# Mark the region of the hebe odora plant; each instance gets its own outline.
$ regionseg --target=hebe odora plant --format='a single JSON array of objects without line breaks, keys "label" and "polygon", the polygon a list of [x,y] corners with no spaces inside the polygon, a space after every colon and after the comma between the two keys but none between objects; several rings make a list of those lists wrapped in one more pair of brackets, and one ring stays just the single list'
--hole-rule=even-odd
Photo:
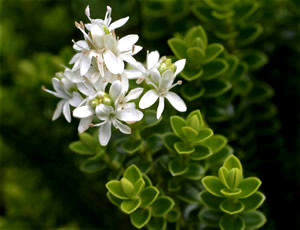
[{"label": "hebe odora plant", "polygon": [[[69,147],[78,154],[90,156],[81,166],[81,170],[87,173],[105,171],[108,176],[107,189],[107,198],[124,213],[128,215],[133,226],[139,229],[145,227],[151,230],[176,229],[217,228],[227,230],[258,229],[265,223],[265,215],[255,210],[261,206],[265,198],[263,194],[257,191],[262,182],[256,177],[244,178],[242,166],[238,158],[233,155],[233,149],[228,145],[226,137],[215,134],[202,117],[200,110],[195,110],[186,116],[162,116],[167,103],[180,112],[187,112],[187,106],[180,96],[173,91],[175,86],[183,84],[181,80],[174,80],[183,71],[185,80],[189,70],[184,70],[187,59],[174,60],[174,58],[160,57],[158,51],[147,51],[146,64],[136,61],[133,56],[143,49],[137,44],[139,36],[131,34],[121,38],[117,36],[115,30],[126,23],[129,17],[112,22],[111,14],[112,10],[109,6],[104,19],[91,19],[89,6],[85,12],[90,22],[85,24],[81,22],[75,22],[76,27],[82,32],[84,39],[79,41],[73,41],[73,47],[77,52],[70,61],[71,67],[67,67],[52,80],[54,91],[42,88],[60,99],[53,115],[53,120],[57,119],[62,113],[67,121],[71,122],[71,114],[80,120],[78,128],[80,141],[73,142]],[[207,43],[204,30],[200,27],[193,28],[187,36],[190,41],[197,41],[194,45]],[[223,50],[222,46],[215,44],[207,47],[212,51],[202,61],[206,63],[218,56]],[[193,220],[189,210],[193,210],[199,213],[197,221]],[[173,49],[180,49],[180,44],[174,40],[170,42]],[[202,60],[188,59],[188,66]],[[127,135],[112,132],[112,127]],[[96,130],[95,135],[87,132],[89,128]],[[208,175],[218,170],[218,177]],[[182,91],[186,93],[184,97],[190,93],[186,87]],[[157,103],[156,111],[150,109]]]}]

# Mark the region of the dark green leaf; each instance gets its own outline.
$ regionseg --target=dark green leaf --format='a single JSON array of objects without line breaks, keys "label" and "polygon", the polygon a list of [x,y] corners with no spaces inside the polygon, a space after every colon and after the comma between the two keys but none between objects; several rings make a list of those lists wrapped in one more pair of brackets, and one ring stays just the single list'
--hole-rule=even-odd
[{"label": "dark green leaf", "polygon": [[252,24],[254,25],[250,25],[245,28],[242,28],[240,31],[240,33],[237,39],[237,45],[241,47],[248,45],[252,42],[254,42],[263,32],[263,27],[259,24]]},{"label": "dark green leaf", "polygon": [[168,42],[169,46],[177,58],[180,59],[186,58],[186,53],[187,47],[185,43],[180,39],[176,38],[172,38],[168,40]]},{"label": "dark green leaf", "polygon": [[96,152],[92,150],[85,145],[80,141],[74,141],[76,142],[72,142],[69,146],[69,147],[73,152],[84,155],[92,155],[96,154]]},{"label": "dark green leaf", "polygon": [[146,225],[147,225],[151,218],[151,213],[149,209],[139,209],[130,215],[130,220],[133,226],[139,229],[140,229]]},{"label": "dark green leaf", "polygon": [[202,63],[201,64],[201,60],[204,58],[205,54],[205,51],[203,49],[196,47],[191,47],[193,48],[188,48],[187,53],[187,61],[195,67],[193,68],[200,68]]},{"label": "dark green leaf", "polygon": [[233,148],[230,146],[228,145],[226,146],[219,151],[215,153],[206,160],[208,164],[212,165],[217,164],[223,161],[224,161],[225,158],[232,154],[233,154]]},{"label": "dark green leaf", "polygon": [[219,223],[220,229],[223,230],[244,230],[245,228],[245,222],[240,217],[236,216],[224,215],[221,219]]},{"label": "dark green leaf", "polygon": [[195,146],[195,151],[191,154],[189,156],[190,159],[198,161],[201,160],[203,160],[209,157],[214,153],[212,151],[208,146],[204,145],[199,145]]},{"label": "dark green leaf", "polygon": [[174,223],[178,221],[181,215],[179,210],[177,209],[173,209],[167,214],[167,218],[168,222]]},{"label": "dark green leaf", "polygon": [[230,82],[229,81],[219,80],[217,79],[215,80],[206,81],[202,84],[204,84],[205,92],[204,97],[209,98],[213,98],[219,96],[223,94],[232,88],[232,86]]},{"label": "dark green leaf", "polygon": [[227,199],[225,200],[223,200],[220,205],[220,209],[224,212],[230,215],[238,214],[239,213],[243,211],[245,207],[244,207],[243,203],[237,200]]},{"label": "dark green leaf", "polygon": [[180,89],[180,91],[184,98],[189,101],[192,101],[197,99],[203,95],[204,95],[205,91],[205,89],[202,85],[198,86],[193,83],[195,82],[191,82],[189,83],[185,83]]},{"label": "dark green leaf", "polygon": [[200,165],[196,163],[189,163],[189,166],[187,172],[183,174],[183,176],[191,180],[199,180],[204,176],[205,172],[204,168]]},{"label": "dark green leaf", "polygon": [[256,229],[260,228],[266,223],[266,219],[263,213],[259,211],[254,211],[250,212],[245,212],[240,215],[241,217],[244,221],[247,229]]},{"label": "dark green leaf", "polygon": [[93,160],[87,159],[89,160],[85,160],[80,166],[80,170],[83,172],[88,173],[93,173],[98,172],[105,169],[106,167],[105,163],[100,159]]},{"label": "dark green leaf", "polygon": [[224,136],[220,135],[215,135],[209,138],[209,139],[205,141],[205,145],[209,146],[213,153],[220,151],[221,149],[225,147],[227,143],[227,139]]},{"label": "dark green leaf", "polygon": [[225,73],[229,67],[229,66],[225,60],[226,59],[217,58],[204,65],[203,66],[204,74],[203,72],[202,79],[205,80],[210,80],[218,77]]},{"label": "dark green leaf", "polygon": [[142,201],[141,206],[141,208],[146,208],[150,205],[155,201],[159,194],[159,192],[157,188],[152,186],[148,186],[150,187],[145,188],[140,195],[141,201]]},{"label": "dark green leaf", "polygon": [[172,133],[169,133],[165,134],[163,138],[163,142],[165,146],[168,150],[172,152],[176,152],[175,147],[174,149],[174,144],[179,141],[180,141],[179,137],[178,137]]},{"label": "dark green leaf", "polygon": [[156,217],[160,217],[165,215],[173,208],[175,204],[173,200],[169,197],[165,196],[160,196],[160,197],[156,199],[154,203],[153,203],[151,207],[152,207],[152,216]]},{"label": "dark green leaf", "polygon": [[182,129],[185,125],[186,127],[186,122],[182,117],[175,115],[177,116],[171,116],[170,120],[171,126],[174,132],[177,136],[181,136],[183,137],[184,135]]},{"label": "dark green leaf", "polygon": [[220,210],[220,205],[223,200],[222,198],[219,198],[212,195],[208,192],[206,191],[202,191],[200,194],[200,195],[202,202],[210,208],[211,208],[215,210]]},{"label": "dark green leaf", "polygon": [[188,164],[187,162],[182,160],[179,158],[177,159],[175,159],[171,161],[170,162],[168,166],[169,170],[173,177],[174,176],[178,176],[184,174],[186,171],[187,173],[188,168]]},{"label": "dark green leaf", "polygon": [[128,140],[122,143],[122,148],[123,146],[124,151],[130,154],[132,154],[140,150],[143,144],[142,140],[136,140],[128,139]]},{"label": "dark green leaf", "polygon": [[166,230],[167,224],[166,220],[163,218],[152,218],[148,224],[147,226],[148,230]]},{"label": "dark green leaf", "polygon": [[190,146],[182,142],[178,142],[174,144],[174,148],[175,148],[178,154],[190,154],[195,151],[195,148],[192,146]]},{"label": "dark green leaf", "polygon": [[189,30],[185,37],[185,40],[187,44],[191,43],[194,39],[198,37],[199,39],[200,37],[203,42],[204,42],[205,46],[207,45],[207,37],[205,31],[202,26],[196,26],[198,27],[193,27],[193,28]]},{"label": "dark green leaf", "polygon": [[182,200],[187,203],[195,204],[199,204],[200,202],[200,195],[199,190],[191,186],[183,186],[180,191],[176,193],[177,198],[181,199]]},{"label": "dark green leaf", "polygon": [[155,126],[156,124],[160,123],[160,122],[162,119],[162,117],[159,119],[156,118],[156,111],[150,110],[146,110],[145,112],[144,110],[143,125],[140,127],[143,129]]},{"label": "dark green leaf", "polygon": [[223,45],[215,43],[213,44],[208,45],[207,49],[205,50],[206,56],[204,58],[203,63],[208,63],[215,59],[216,57],[220,55],[220,53],[222,53],[224,49]]},{"label": "dark green leaf", "polygon": [[242,59],[248,64],[250,70],[255,70],[260,68],[265,65],[268,61],[268,58],[265,53],[259,51],[251,50],[244,54]]},{"label": "dark green leaf", "polygon": [[245,208],[244,212],[245,211],[251,211],[256,209],[260,207],[263,203],[265,199],[265,198],[264,194],[260,192],[257,192],[255,193],[249,197],[244,199],[240,199],[240,201],[244,204]]},{"label": "dark green leaf", "polygon": [[145,141],[145,152],[147,152],[151,154],[154,153],[158,152],[163,146],[162,136],[161,138],[161,136],[157,134],[153,134],[153,135],[147,137]]},{"label": "dark green leaf", "polygon": [[120,207],[121,204],[123,200],[119,199],[111,194],[112,193],[108,192],[106,194],[108,199],[109,199],[110,202],[118,207]]},{"label": "dark green leaf", "polygon": [[203,69],[197,69],[190,66],[189,63],[187,65],[181,73],[181,75],[184,79],[188,81],[192,81],[200,77],[204,73]]},{"label": "dark green leaf", "polygon": [[213,227],[218,227],[219,220],[221,219],[222,213],[223,212],[221,212],[206,208],[203,208],[199,214],[199,216],[200,220],[208,226]]}]

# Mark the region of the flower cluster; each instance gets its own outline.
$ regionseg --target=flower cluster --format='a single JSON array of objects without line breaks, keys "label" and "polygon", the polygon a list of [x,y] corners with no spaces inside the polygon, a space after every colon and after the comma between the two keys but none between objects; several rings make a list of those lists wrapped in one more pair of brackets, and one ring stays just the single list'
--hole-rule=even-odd
[{"label": "flower cluster", "polygon": [[[131,128],[127,126],[143,119],[143,114],[140,109],[145,109],[151,106],[158,100],[157,119],[159,119],[164,109],[164,99],[166,98],[175,109],[181,112],[186,111],[186,106],[183,100],[176,94],[170,91],[173,87],[182,83],[181,81],[174,82],[175,78],[183,69],[185,65],[185,60],[183,59],[174,63],[165,57],[161,57],[157,51],[147,53],[146,65],[136,61],[133,56],[143,49],[141,46],[135,45],[139,38],[138,35],[131,34],[121,38],[117,37],[114,30],[121,27],[128,21],[128,17],[112,22],[111,13],[111,8],[107,6],[107,11],[104,19],[92,19],[90,15],[89,5],[84,12],[91,23],[75,22],[75,26],[82,32],[84,39],[76,42],[74,41],[73,49],[77,52],[70,61],[72,68],[65,68],[64,73],[58,73],[56,77],[51,80],[55,91],[42,88],[47,92],[59,98],[61,98],[53,115],[53,120],[57,119],[62,113],[68,122],[71,122],[71,113],[70,106],[75,108],[72,112],[72,116],[80,119],[78,131],[82,132],[86,131],[89,127],[99,127],[99,141],[101,145],[107,145],[111,136],[111,125],[125,134],[131,134]],[[137,84],[144,86],[129,90],[129,81],[131,79],[135,79]],[[137,107],[135,102],[142,94],[146,85],[150,89],[143,95],[139,102],[139,109]],[[125,61],[128,64],[126,69]]]}]

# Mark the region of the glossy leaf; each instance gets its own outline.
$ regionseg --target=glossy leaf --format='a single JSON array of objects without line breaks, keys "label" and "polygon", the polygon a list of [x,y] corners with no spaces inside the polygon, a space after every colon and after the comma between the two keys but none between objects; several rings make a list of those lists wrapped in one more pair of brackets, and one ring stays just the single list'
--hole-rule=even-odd
[{"label": "glossy leaf", "polygon": [[163,140],[164,146],[171,152],[176,152],[175,147],[174,149],[174,144],[179,141],[180,141],[179,137],[175,135],[172,133],[168,133],[164,135]]},{"label": "glossy leaf", "polygon": [[176,197],[182,200],[187,203],[195,204],[199,204],[200,202],[200,195],[199,190],[191,186],[185,186],[181,188],[179,192],[176,193]]},{"label": "glossy leaf", "polygon": [[185,136],[188,140],[195,139],[198,135],[199,134],[193,127],[185,126],[182,128],[182,130]]},{"label": "glossy leaf", "polygon": [[186,127],[186,122],[182,117],[178,116],[172,116],[170,119],[171,126],[174,132],[177,136],[182,136],[184,135],[182,129],[185,125]]},{"label": "glossy leaf", "polygon": [[244,204],[245,208],[244,212],[245,211],[251,211],[259,208],[263,203],[265,199],[265,198],[264,194],[260,192],[257,192],[255,193],[249,197],[244,199],[240,199],[240,201]]},{"label": "glossy leaf", "polygon": [[120,207],[122,211],[126,213],[126,214],[130,214],[134,212],[134,211],[138,209],[141,203],[141,201],[138,197],[138,199],[135,199],[125,200],[122,202]]},{"label": "glossy leaf", "polygon": [[187,172],[188,168],[188,166],[187,162],[183,161],[182,160],[178,158],[179,159],[174,159],[169,163],[168,168],[170,172],[172,175],[173,176],[178,176],[183,174]]},{"label": "glossy leaf", "polygon": [[202,179],[202,183],[207,191],[215,196],[220,197],[224,197],[224,195],[220,192],[224,187],[224,186],[218,177],[212,176],[207,176]]},{"label": "glossy leaf", "polygon": [[210,227],[218,227],[219,220],[220,220],[222,216],[222,212],[217,211],[212,209],[206,208],[204,208],[200,211],[199,216],[200,220],[206,225]]},{"label": "glossy leaf", "polygon": [[245,228],[245,222],[240,217],[236,216],[224,215],[221,219],[219,225],[221,230],[244,230]]},{"label": "glossy leaf", "polygon": [[141,208],[146,208],[152,204],[155,201],[159,194],[159,192],[157,188],[153,186],[148,186],[150,187],[145,188],[140,195],[141,201]]},{"label": "glossy leaf", "polygon": [[190,159],[198,161],[201,160],[203,160],[209,157],[213,154],[212,150],[207,146],[205,145],[197,145],[199,146],[195,146],[195,151],[191,154],[189,156]]},{"label": "glossy leaf", "polygon": [[130,220],[133,226],[139,229],[147,225],[151,218],[151,213],[149,209],[139,209],[130,215]]},{"label": "glossy leaf", "polygon": [[136,165],[132,165],[130,166],[126,169],[124,173],[124,177],[132,183],[135,184],[136,181],[142,177],[142,175],[140,171],[137,167]]},{"label": "glossy leaf", "polygon": [[261,184],[261,182],[258,178],[254,177],[250,177],[245,179],[240,183],[239,187],[242,191],[240,195],[239,193],[239,198],[246,198],[250,196],[256,192],[257,191]]},{"label": "glossy leaf", "polygon": [[206,191],[202,191],[200,194],[201,199],[204,204],[210,208],[211,208],[215,210],[220,210],[220,205],[221,203],[224,199],[216,197],[212,195],[208,192]]},{"label": "glossy leaf", "polygon": [[111,194],[120,199],[127,199],[128,197],[124,192],[119,181],[115,180],[113,180],[106,183],[106,187]]},{"label": "glossy leaf", "polygon": [[148,230],[166,230],[167,224],[166,220],[163,218],[152,218],[149,222],[147,226]]},{"label": "glossy leaf", "polygon": [[218,59],[212,60],[212,61],[208,63],[203,66],[204,74],[203,72],[202,79],[205,80],[210,80],[218,77],[226,72],[229,66],[225,60],[220,58],[216,58]]},{"label": "glossy leaf", "polygon": [[94,155],[96,152],[89,148],[80,141],[74,141],[76,142],[72,142],[69,146],[69,147],[73,152],[83,155]]},{"label": "glossy leaf", "polygon": [[154,203],[153,203],[151,207],[152,207],[152,216],[156,217],[160,217],[165,215],[173,208],[175,204],[173,200],[169,197],[165,196],[160,196],[160,197],[156,199]]},{"label": "glossy leaf", "polygon": [[193,82],[186,82],[180,89],[180,91],[184,98],[189,101],[192,101],[197,99],[204,95],[205,91],[205,89],[202,85],[200,86],[195,86]]},{"label": "glossy leaf", "polygon": [[156,117],[156,111],[150,110],[146,110],[145,112],[144,110],[143,125],[140,127],[143,129],[155,126],[156,125],[162,120],[162,118],[161,116],[158,120]]},{"label": "glossy leaf", "polygon": [[226,146],[227,142],[227,139],[223,136],[219,135],[215,135],[209,138],[209,139],[205,141],[205,145],[209,146],[209,147],[214,153],[219,151]]},{"label": "glossy leaf", "polygon": [[143,144],[142,140],[136,140],[128,139],[128,140],[122,143],[122,146],[125,151],[130,154],[132,154],[138,151],[139,151]]},{"label": "glossy leaf", "polygon": [[196,163],[189,163],[188,169],[183,175],[184,177],[189,179],[192,180],[198,180],[202,178],[204,176],[205,172],[204,168],[200,165]]},{"label": "glossy leaf", "polygon": [[83,172],[88,173],[95,173],[103,170],[106,169],[106,166],[104,162],[100,159],[94,159],[96,160],[87,159],[89,160],[85,160],[80,166],[80,170]]},{"label": "glossy leaf", "polygon": [[234,153],[233,148],[228,145],[226,146],[217,152],[215,153],[206,160],[208,164],[212,165],[217,164],[223,161],[224,161],[224,159]]},{"label": "glossy leaf", "polygon": [[175,55],[178,59],[182,59],[186,57],[186,53],[187,47],[185,43],[181,40],[177,38],[172,38],[168,40],[168,42],[169,46]]},{"label": "glossy leaf", "polygon": [[213,134],[214,134],[212,129],[208,128],[201,128],[198,132],[198,136],[196,137],[195,144],[204,142],[206,140],[213,136]]},{"label": "glossy leaf", "polygon": [[197,130],[199,130],[204,124],[204,123],[201,112],[199,111],[201,110],[196,110],[192,112],[188,115],[188,116],[186,120],[188,126],[192,127]]},{"label": "glossy leaf", "polygon": [[240,215],[241,217],[244,221],[247,229],[256,229],[260,228],[266,223],[266,219],[263,213],[259,211],[254,211],[250,212],[245,212]]},{"label": "glossy leaf", "polygon": [[239,160],[236,156],[232,155],[230,156],[225,160],[224,164],[223,164],[226,169],[229,170],[234,169],[232,168],[237,168],[241,170],[242,172],[243,170],[242,166]]},{"label": "glossy leaf", "polygon": [[188,81],[192,81],[202,76],[204,72],[202,68],[198,69],[200,68],[191,68],[189,64],[187,64],[187,65],[181,73],[181,75],[184,79]]},{"label": "glossy leaf", "polygon": [[134,185],[127,179],[123,177],[120,181],[120,186],[121,184],[122,189],[127,196],[129,197],[133,194],[134,190]]},{"label": "glossy leaf", "polygon": [[119,199],[111,194],[110,192],[107,192],[106,195],[110,202],[118,207],[120,207],[121,204],[123,200]]},{"label": "glossy leaf", "polygon": [[244,206],[242,202],[235,200],[229,199],[225,199],[227,200],[223,200],[220,205],[220,209],[224,212],[230,215],[238,214],[239,213],[243,211],[245,207]]},{"label": "glossy leaf", "polygon": [[195,148],[194,147],[189,145],[182,142],[178,142],[174,144],[174,148],[175,148],[178,154],[190,154],[195,151]]},{"label": "glossy leaf", "polygon": [[132,196],[136,196],[137,195],[143,190],[145,186],[145,182],[143,178],[139,178],[135,183],[134,186],[134,190]]}]

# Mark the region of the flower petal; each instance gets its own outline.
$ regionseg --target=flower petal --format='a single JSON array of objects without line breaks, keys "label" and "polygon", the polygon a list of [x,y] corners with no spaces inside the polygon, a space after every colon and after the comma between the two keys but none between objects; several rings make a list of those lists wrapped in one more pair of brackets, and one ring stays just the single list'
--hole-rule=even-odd
[{"label": "flower petal", "polygon": [[65,102],[63,108],[63,113],[66,120],[70,123],[71,121],[71,117],[70,106],[68,102]]},{"label": "flower petal", "polygon": [[127,17],[120,19],[114,22],[110,25],[108,29],[109,29],[109,31],[115,30],[115,29],[120,27],[124,25],[129,19],[128,15]]},{"label": "flower petal", "polygon": [[120,95],[122,91],[122,85],[120,81],[118,80],[116,81],[114,81],[111,86],[109,92],[109,94],[111,98],[114,102],[116,102]]},{"label": "flower petal", "polygon": [[158,51],[154,51],[150,52],[147,56],[147,69],[149,70],[157,65],[159,61],[159,56],[160,56]]},{"label": "flower petal", "polygon": [[171,92],[168,92],[165,97],[167,98],[167,99],[170,103],[177,111],[184,112],[188,109],[187,108],[184,101],[175,93]]},{"label": "flower petal", "polygon": [[162,75],[161,82],[160,80],[159,87],[161,89],[167,89],[171,86],[173,82],[175,77],[173,72],[171,72],[173,71],[169,69],[165,71]]},{"label": "flower petal", "polygon": [[133,49],[133,52],[131,52],[131,55],[134,55],[140,52],[143,48],[142,46],[136,45],[135,45]]},{"label": "flower petal", "polygon": [[164,109],[164,97],[160,96],[159,99],[159,104],[157,110],[157,119],[159,119],[160,118],[162,113]]},{"label": "flower petal", "polygon": [[125,98],[125,102],[129,102],[129,101],[137,99],[142,93],[144,89],[142,88],[136,88],[132,90],[127,94],[127,96]]},{"label": "flower petal", "polygon": [[130,34],[132,35],[128,35],[120,39],[118,43],[118,50],[121,52],[132,51],[134,44],[138,41],[139,37],[138,35]]},{"label": "flower petal", "polygon": [[105,47],[106,48],[112,51],[116,50],[117,46],[117,42],[116,38],[112,35],[105,35],[104,39]]},{"label": "flower petal", "polygon": [[128,123],[133,123],[137,121],[140,121],[143,117],[143,113],[140,111],[139,110],[130,108],[131,109],[125,109],[117,111],[116,116],[118,119],[124,121]]},{"label": "flower petal", "polygon": [[100,127],[98,135],[99,141],[102,146],[106,146],[108,143],[111,137],[111,123],[112,122],[108,121],[106,122]]},{"label": "flower petal", "polygon": [[73,92],[73,96],[69,101],[70,105],[74,106],[72,107],[77,107],[82,101],[83,99],[79,93],[77,92]]},{"label": "flower petal", "polygon": [[177,61],[173,64],[176,66],[175,76],[177,76],[184,68],[186,63],[186,59],[182,59]]},{"label": "flower petal", "polygon": [[85,40],[81,40],[79,41],[75,43],[74,42],[73,48],[78,51],[87,50],[89,50],[89,46],[87,42]]},{"label": "flower petal", "polygon": [[56,78],[52,78],[52,83],[53,87],[57,93],[58,97],[68,99],[66,98],[70,98],[69,97],[65,91],[62,84],[60,80]]},{"label": "flower petal", "polygon": [[157,85],[159,85],[160,81],[161,81],[161,77],[160,73],[157,69],[153,69],[151,70],[150,71],[150,78],[153,83]]},{"label": "flower petal", "polygon": [[57,119],[61,114],[63,109],[63,106],[65,102],[65,100],[60,100],[57,105],[54,113],[52,117],[52,119],[53,121]]},{"label": "flower petal", "polygon": [[147,91],[143,96],[140,101],[139,103],[139,107],[142,109],[143,109],[147,108],[151,106],[157,101],[158,97],[158,96],[155,90],[152,89],[152,90]]},{"label": "flower petal", "polygon": [[130,134],[131,132],[131,131],[130,127],[122,123],[116,119],[113,119],[113,125],[123,133],[126,134]]},{"label": "flower petal", "polygon": [[134,67],[137,66],[137,62],[131,55],[121,54],[121,56],[120,54],[121,58],[132,66]]},{"label": "flower petal", "polygon": [[85,106],[77,107],[77,108],[73,110],[73,116],[79,118],[86,118],[90,116],[94,115],[95,112],[94,111],[90,106],[86,105]]},{"label": "flower petal", "polygon": [[139,78],[143,76],[143,74],[140,70],[130,69],[129,70],[125,70],[125,73],[128,79],[135,79]]},{"label": "flower petal", "polygon": [[74,55],[70,61],[69,64],[74,64],[79,58],[80,60],[80,58],[82,54],[83,53],[78,53]]},{"label": "flower petal", "polygon": [[104,59],[104,61],[109,71],[114,74],[120,74],[124,72],[124,63],[122,59],[118,57],[115,56],[110,50],[106,50],[103,55]]},{"label": "flower petal", "polygon": [[78,83],[77,86],[78,90],[82,93],[87,96],[91,96],[95,94],[96,92],[92,86],[91,84],[87,83]]},{"label": "flower petal", "polygon": [[90,124],[91,124],[92,120],[93,120],[93,116],[91,116],[89,117],[80,119],[80,122],[78,128],[79,133],[82,133],[88,129]]},{"label": "flower petal", "polygon": [[86,55],[82,55],[81,57],[80,64],[80,73],[82,76],[85,75],[88,71],[90,67],[91,62],[91,58],[90,57]]},{"label": "flower petal", "polygon": [[104,105],[105,104],[101,104],[96,107],[96,113],[97,117],[101,120],[108,120],[109,118],[109,117],[113,111],[113,110],[112,106]]}]

